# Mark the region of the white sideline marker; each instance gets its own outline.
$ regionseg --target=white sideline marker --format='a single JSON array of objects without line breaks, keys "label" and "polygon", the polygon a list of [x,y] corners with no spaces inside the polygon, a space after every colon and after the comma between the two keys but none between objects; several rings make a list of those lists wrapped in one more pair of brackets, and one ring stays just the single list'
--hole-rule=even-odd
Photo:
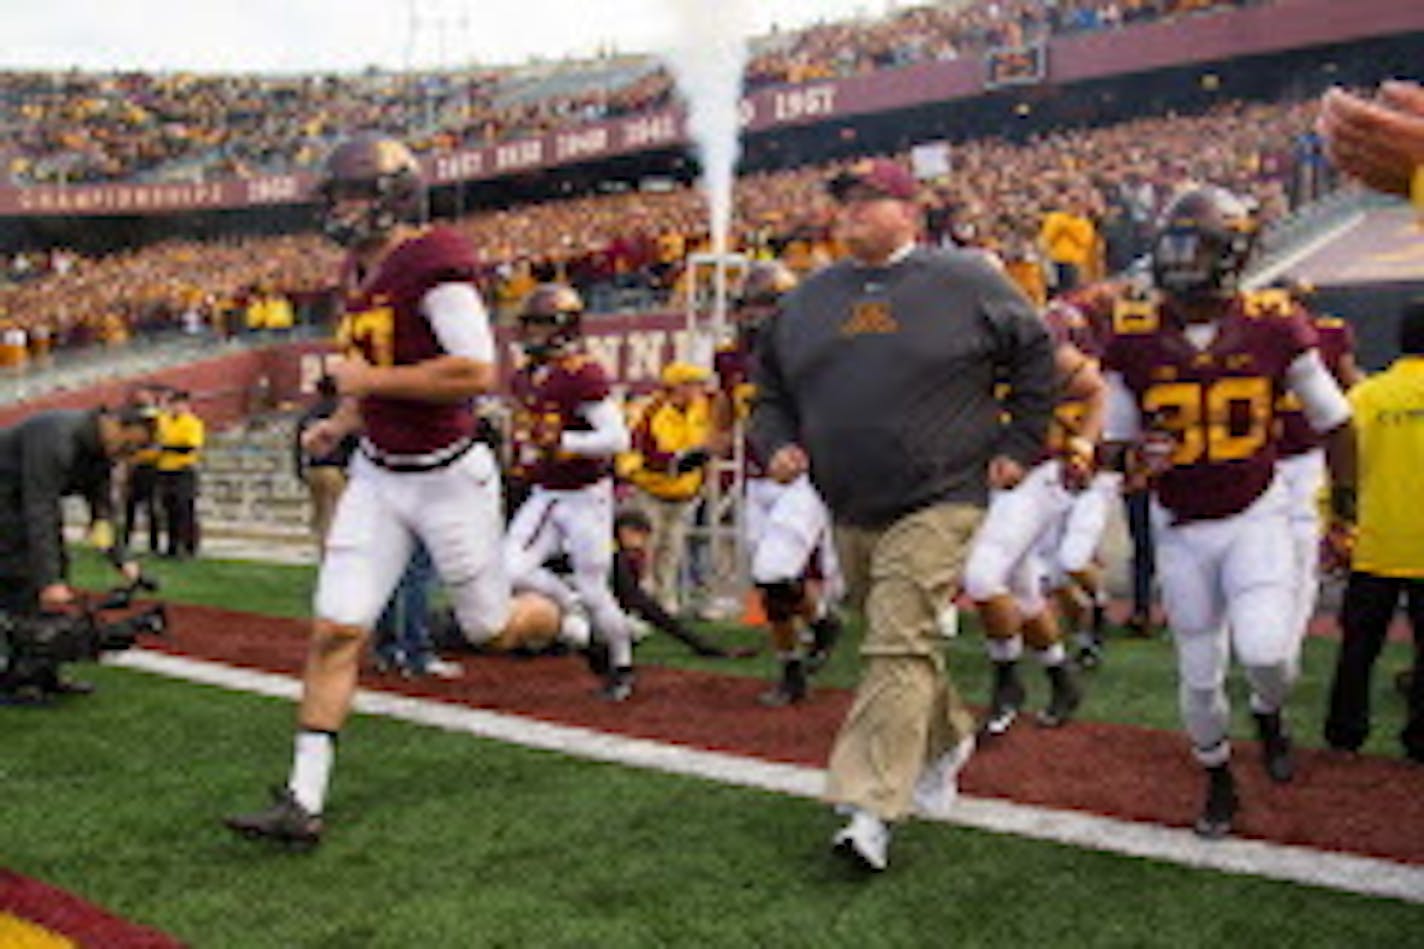
[{"label": "white sideline marker", "polygon": [[[948,823],[1210,870],[1253,876],[1424,904],[1424,868],[1387,860],[1250,840],[1203,841],[1187,830],[961,794]],[[356,692],[355,711],[577,757],[676,774],[808,798],[818,797],[824,781],[824,771],[531,719],[441,701],[363,689]],[[264,696],[296,699],[301,683],[293,677],[140,649],[133,649],[106,658],[106,664]]]}]

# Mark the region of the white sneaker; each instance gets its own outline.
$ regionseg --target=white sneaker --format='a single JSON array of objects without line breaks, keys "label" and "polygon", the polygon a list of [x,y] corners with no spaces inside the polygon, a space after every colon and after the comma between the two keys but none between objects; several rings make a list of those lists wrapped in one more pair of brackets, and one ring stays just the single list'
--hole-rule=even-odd
[{"label": "white sneaker", "polygon": [[576,607],[565,612],[561,620],[558,638],[560,642],[575,650],[584,650],[588,648],[592,638],[592,630],[590,621],[581,607]]},{"label": "white sneaker", "polygon": [[451,680],[462,678],[464,673],[463,666],[459,663],[437,658],[433,658],[426,664],[424,670],[425,674],[438,679]]},{"label": "white sneaker", "polygon": [[891,833],[889,826],[877,816],[859,808],[853,808],[849,823],[833,837],[832,843],[834,852],[847,858],[863,869],[879,872],[886,868],[888,861],[887,851]]},{"label": "white sneaker", "polygon": [[913,795],[913,803],[918,813],[924,817],[941,818],[947,817],[958,797],[958,775],[973,754],[975,743],[974,737],[970,735],[953,748],[925,766],[916,782]]}]

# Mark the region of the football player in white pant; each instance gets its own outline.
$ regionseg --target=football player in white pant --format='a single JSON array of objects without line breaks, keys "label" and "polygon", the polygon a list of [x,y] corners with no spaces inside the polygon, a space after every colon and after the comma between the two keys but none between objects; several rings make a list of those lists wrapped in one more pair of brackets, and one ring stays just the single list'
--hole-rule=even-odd
[{"label": "football player in white pant", "polygon": [[[762,704],[775,707],[794,705],[806,698],[810,675],[824,664],[841,633],[841,622],[834,610],[841,584],[826,507],[805,472],[784,483],[771,478],[749,444],[743,441],[744,525],[751,577],[760,595],[781,670],[780,679],[758,698]],[[796,287],[796,276],[780,262],[764,261],[753,264],[740,287],[733,314],[737,325],[737,337],[713,356],[720,394],[713,410],[719,450],[727,451],[755,396],[750,378],[756,354],[757,337],[766,322],[775,317],[781,296]]]},{"label": "football player in white pant", "polygon": [[1277,440],[1274,407],[1287,389],[1300,399],[1311,428],[1325,436],[1335,504],[1343,509],[1353,497],[1355,444],[1349,406],[1316,350],[1316,334],[1305,314],[1282,295],[1241,293],[1238,279],[1250,256],[1256,225],[1245,203],[1217,187],[1194,187],[1183,192],[1168,206],[1153,242],[1153,275],[1160,299],[1120,302],[1103,356],[1110,402],[1105,438],[1115,449],[1128,444],[1150,476],[1153,522],[1163,599],[1176,647],[1181,711],[1197,762],[1205,769],[1206,793],[1194,830],[1211,840],[1232,832],[1239,803],[1230,767],[1229,708],[1224,685],[1230,654],[1234,649],[1251,689],[1251,707],[1261,740],[1265,770],[1277,783],[1292,780],[1294,768],[1283,710],[1296,672],[1295,567],[1291,554],[1290,501],[1284,482],[1276,476]]},{"label": "football player in white pant", "polygon": [[1081,314],[1068,305],[1054,305],[1043,313],[1055,342],[1055,368],[1060,380],[1061,394],[1043,459],[1013,488],[996,492],[973,543],[964,573],[964,589],[979,610],[986,637],[986,650],[995,667],[990,707],[981,728],[987,736],[1001,735],[1010,728],[1025,700],[1025,690],[1016,669],[1026,642],[1044,667],[1050,683],[1050,699],[1037,718],[1042,725],[1056,728],[1069,720],[1081,701],[1081,692],[1063,644],[1059,621],[1044,593],[1048,580],[1048,567],[1040,553],[1041,546],[1067,514],[1076,493],[1086,488],[1092,475],[1096,445],[1103,422],[1105,390],[1092,353],[1094,348]]},{"label": "football player in white pant", "polygon": [[[512,434],[515,467],[532,490],[511,521],[505,543],[506,562],[515,587],[538,592],[556,601],[567,617],[587,610],[597,642],[589,654],[595,672],[605,679],[600,694],[611,701],[625,701],[633,690],[632,637],[630,622],[619,606],[610,583],[614,510],[612,463],[614,456],[629,449],[630,439],[623,412],[611,393],[602,365],[575,351],[580,340],[583,303],[576,291],[564,284],[543,284],[526,298],[519,317],[520,342],[527,360],[510,383],[515,410]],[[559,551],[567,554],[571,568],[568,585],[544,565]]]},{"label": "football player in white pant", "polygon": [[1108,522],[1110,509],[1119,503],[1122,487],[1121,473],[1111,471],[1096,471],[1086,487],[1072,497],[1066,511],[1046,535],[1042,553],[1048,569],[1048,582],[1061,615],[1071,631],[1076,650],[1076,661],[1081,668],[1093,668],[1101,663],[1104,653],[1102,634],[1106,604],[1106,593],[1096,553]]},{"label": "football player in white pant", "polygon": [[[1326,466],[1321,437],[1310,428],[1299,399],[1287,392],[1276,406],[1280,435],[1277,474],[1286,485],[1290,498],[1292,535],[1297,572],[1295,621],[1299,639],[1295,661],[1299,665],[1299,652],[1314,614],[1319,591],[1320,558],[1323,535],[1320,513],[1320,497],[1326,481]],[[1347,391],[1362,377],[1354,357],[1354,334],[1349,324],[1338,318],[1312,314],[1310,319],[1318,337],[1318,347],[1325,366],[1343,389]],[[1314,289],[1301,281],[1287,280],[1275,288],[1308,312]]]},{"label": "football player in white pant", "polygon": [[525,637],[550,637],[558,628],[558,608],[541,597],[512,598],[498,543],[501,525],[499,472],[488,446],[478,439],[471,400],[496,384],[495,349],[488,319],[473,282],[477,264],[474,249],[454,230],[410,226],[423,204],[418,162],[402,143],[367,133],[344,142],[330,154],[320,191],[327,234],[351,250],[344,272],[345,312],[338,337],[348,357],[330,372],[343,401],[336,413],[305,431],[304,448],[323,455],[344,437],[360,433],[360,446],[331,526],[317,584],[310,648],[304,669],[291,776],[266,810],[226,817],[224,824],[243,836],[303,847],[316,846],[323,833],[322,816],[334,760],[337,735],[350,712],[363,646],[405,568],[417,538],[425,545],[449,591],[462,630],[469,639],[517,644]]}]

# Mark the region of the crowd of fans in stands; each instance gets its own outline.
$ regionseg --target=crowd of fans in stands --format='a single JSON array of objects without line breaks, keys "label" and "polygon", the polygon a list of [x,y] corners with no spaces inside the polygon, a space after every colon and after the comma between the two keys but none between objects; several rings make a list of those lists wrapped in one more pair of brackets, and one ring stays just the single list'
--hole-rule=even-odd
[{"label": "crowd of fans in stands", "polygon": [[[1205,115],[1152,117],[1094,129],[1060,131],[1020,146],[992,139],[954,144],[950,153],[951,174],[926,182],[926,232],[930,241],[991,248],[1021,274],[1027,290],[1051,271],[1041,228],[1050,213],[1070,213],[1090,221],[1095,245],[1081,267],[1086,277],[1119,270],[1141,253],[1149,223],[1173,187],[1187,180],[1209,180],[1255,198],[1268,222],[1301,198],[1314,197],[1315,154],[1300,149],[1314,116],[1314,103],[1263,105],[1227,104]],[[243,329],[250,301],[277,291],[295,303],[299,321],[320,318],[339,250],[317,234],[201,242],[173,241],[93,260],[62,252],[14,257],[0,285],[0,325],[19,322],[57,346],[116,341],[159,327],[202,329],[222,335]],[[483,257],[482,289],[497,315],[505,316],[536,283],[555,278],[578,286],[595,311],[678,303],[686,254],[707,247],[707,214],[703,196],[691,187],[666,191],[637,191],[528,205],[465,217],[454,223],[470,236]],[[831,229],[832,208],[824,193],[825,165],[743,176],[737,182],[732,248],[757,257],[777,256],[799,271],[811,270],[840,253]]]},{"label": "crowd of fans in stands", "polygon": [[[350,128],[379,128],[408,142],[419,152],[448,152],[663,107],[675,94],[670,74],[651,59],[628,70],[622,84],[609,87],[593,80],[577,91],[525,99],[516,93],[530,72],[518,69],[338,76],[257,77],[172,74],[0,73],[0,127],[6,134],[0,157],[13,184],[76,183],[147,178],[202,180],[308,168],[319,162],[333,137]],[[980,53],[993,46],[1013,46],[1058,34],[1099,30],[1217,7],[1237,7],[1271,0],[973,0],[967,3],[907,8],[881,19],[834,22],[760,39],[746,73],[748,88],[851,75]]]}]

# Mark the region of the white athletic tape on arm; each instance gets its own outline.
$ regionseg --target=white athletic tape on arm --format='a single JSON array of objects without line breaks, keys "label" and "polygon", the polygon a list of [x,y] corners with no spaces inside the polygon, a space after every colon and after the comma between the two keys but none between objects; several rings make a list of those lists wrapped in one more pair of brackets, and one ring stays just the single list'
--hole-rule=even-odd
[{"label": "white athletic tape on arm", "polygon": [[613,399],[609,398],[596,403],[585,403],[580,409],[580,413],[594,428],[590,431],[563,431],[560,440],[560,448],[568,453],[588,457],[607,457],[629,450],[630,438],[622,411]]},{"label": "white athletic tape on arm", "polygon": [[495,345],[487,313],[478,293],[472,284],[451,282],[438,285],[427,292],[422,299],[421,307],[443,349],[449,354],[487,363],[495,363]]},{"label": "white athletic tape on arm", "polygon": [[1314,430],[1319,433],[1329,432],[1348,421],[1351,414],[1349,404],[1336,381],[1326,368],[1317,349],[1311,349],[1297,357],[1291,364],[1287,372],[1287,384],[1303,404],[1305,416]]}]

